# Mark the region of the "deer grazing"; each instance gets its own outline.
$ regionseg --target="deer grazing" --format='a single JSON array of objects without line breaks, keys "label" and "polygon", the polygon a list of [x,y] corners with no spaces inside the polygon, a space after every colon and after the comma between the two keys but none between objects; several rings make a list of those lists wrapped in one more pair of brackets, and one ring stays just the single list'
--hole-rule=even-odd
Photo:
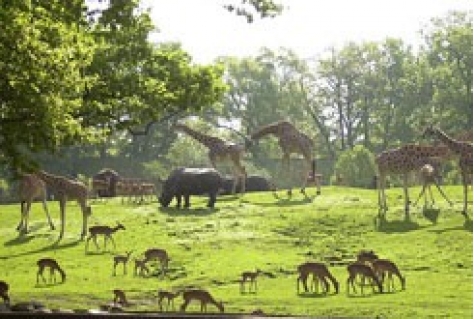
[{"label": "deer grazing", "polygon": [[125,227],[122,224],[118,223],[117,226],[113,227],[105,226],[93,226],[89,228],[89,237],[87,238],[86,245],[86,251],[88,250],[89,242],[92,238],[98,250],[99,246],[97,242],[97,236],[99,235],[103,235],[104,237],[104,249],[106,249],[106,244],[108,239],[110,239],[115,249],[116,247],[115,243],[112,237],[112,234],[121,229],[125,231]]},{"label": "deer grazing", "polygon": [[37,273],[37,285],[39,282],[39,277],[41,277],[42,278],[44,283],[46,283],[43,273],[45,269],[45,268],[49,268],[50,272],[50,282],[56,282],[56,278],[55,273],[57,271],[60,273],[61,277],[61,282],[64,282],[66,279],[66,275],[63,269],[61,268],[56,260],[51,258],[43,258],[37,261],[37,263],[39,269]]},{"label": "deer grazing", "polygon": [[405,279],[402,275],[395,263],[389,260],[385,259],[381,259],[372,251],[366,251],[362,250],[357,256],[357,261],[371,266],[379,280],[380,280],[383,285],[385,281],[385,275],[387,275],[388,281],[388,291],[390,291],[391,286],[395,291],[394,281],[392,275],[398,276],[403,290],[405,289]]},{"label": "deer grazing", "polygon": [[163,290],[158,290],[158,297],[157,295],[158,300],[158,304],[160,308],[160,310],[161,312],[163,308],[162,305],[164,299],[167,299],[167,305],[166,309],[168,310],[170,306],[171,306],[174,311],[174,299],[180,295],[181,293],[181,291],[173,292],[171,292]]},{"label": "deer grazing", "polygon": [[222,314],[224,311],[224,307],[222,302],[217,302],[208,291],[203,290],[199,289],[195,289],[191,290],[187,290],[183,292],[183,296],[184,302],[180,309],[184,312],[189,303],[194,300],[199,301],[201,305],[201,312],[207,312],[207,304],[212,304],[217,307],[217,308]]},{"label": "deer grazing", "polygon": [[160,262],[161,268],[161,273],[163,277],[164,277],[168,268],[168,264],[170,260],[170,259],[166,250],[157,248],[153,248],[146,250],[144,254],[145,258],[144,263],[146,263],[149,261],[153,260],[157,260]]},{"label": "deer grazing", "polygon": [[4,303],[8,306],[10,303],[10,298],[8,294],[9,286],[5,281],[0,281],[0,296],[4,301]]},{"label": "deer grazing", "polygon": [[313,276],[313,284],[317,289],[317,281],[321,281],[323,288],[325,294],[329,291],[329,284],[326,278],[328,278],[332,282],[335,292],[338,293],[339,291],[339,282],[335,278],[329,271],[326,265],[322,263],[311,262],[307,262],[298,266],[297,269],[299,276],[297,279],[297,291],[299,294],[299,284],[301,281],[303,285],[306,292],[308,291],[307,283],[307,279],[310,274],[314,275]]},{"label": "deer grazing", "polygon": [[245,292],[245,284],[248,280],[249,282],[249,293],[250,293],[252,289],[252,285],[254,287],[254,291],[256,294],[257,290],[257,278],[262,272],[258,268],[255,272],[247,271],[243,272],[241,275],[240,287],[241,293]]},{"label": "deer grazing", "polygon": [[355,279],[358,275],[362,275],[361,291],[363,295],[363,289],[365,285],[365,279],[368,278],[374,283],[376,284],[378,288],[380,293],[382,293],[383,289],[382,285],[375,272],[371,265],[364,263],[359,262],[355,262],[348,265],[347,269],[349,273],[349,276],[347,280],[347,292],[349,295],[350,284],[352,287],[355,294],[356,290],[354,283]]},{"label": "deer grazing", "polygon": [[385,281],[385,276],[387,273],[388,287],[389,292],[391,287],[395,291],[395,286],[394,281],[392,276],[393,274],[399,278],[401,285],[403,291],[405,288],[405,283],[406,283],[405,279],[401,274],[398,268],[395,263],[389,260],[385,259],[376,259],[371,262],[373,268],[376,275],[381,279],[382,283]]},{"label": "deer grazing", "polygon": [[119,289],[114,289],[113,292],[114,296],[114,300],[113,301],[114,305],[118,305],[117,304],[125,307],[129,305],[129,303],[127,299],[124,291]]},{"label": "deer grazing", "polygon": [[144,273],[149,274],[149,269],[146,265],[146,260],[144,259],[135,259],[135,263],[134,274],[136,276],[143,276],[146,274]]},{"label": "deer grazing", "polygon": [[125,273],[126,275],[126,265],[128,262],[130,258],[132,251],[128,251],[127,253],[126,251],[126,255],[118,255],[114,256],[114,277],[116,274],[116,268],[118,264],[123,264],[124,275]]}]

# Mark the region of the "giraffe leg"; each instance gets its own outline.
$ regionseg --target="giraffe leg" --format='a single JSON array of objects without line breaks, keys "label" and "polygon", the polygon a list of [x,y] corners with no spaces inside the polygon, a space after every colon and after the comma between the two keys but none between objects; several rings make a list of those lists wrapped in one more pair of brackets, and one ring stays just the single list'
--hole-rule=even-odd
[{"label": "giraffe leg", "polygon": [[25,201],[22,201],[21,204],[21,215],[20,221],[17,227],[17,230],[21,233],[19,234],[23,234],[27,232],[26,218],[27,212],[27,205]]},{"label": "giraffe leg", "polygon": [[467,208],[467,199],[468,195],[467,179],[464,173],[463,175],[463,180],[464,198],[464,202],[463,209],[462,213],[466,219],[468,219]]},{"label": "giraffe leg", "polygon": [[46,190],[47,189],[43,188],[42,198],[42,202],[43,208],[47,217],[49,225],[50,225],[51,230],[54,230],[55,228],[55,227],[50,216],[49,211],[47,205],[47,195]]},{"label": "giraffe leg", "polygon": [[58,240],[60,240],[62,239],[64,234],[65,220],[65,212],[66,200],[65,198],[61,198],[59,202],[60,204],[60,221],[61,225],[60,230],[60,234]]},{"label": "giraffe leg", "polygon": [[403,185],[405,201],[405,214],[408,219],[409,212],[409,208],[410,202],[409,198],[408,185],[408,175],[406,174],[404,174],[403,179]]},{"label": "giraffe leg", "polygon": [[86,204],[85,200],[81,200],[79,203],[81,208],[82,213],[83,221],[81,236],[81,241],[82,239],[83,241],[87,234],[87,231],[88,217],[92,214],[91,207]]},{"label": "giraffe leg", "polygon": [[425,207],[426,205],[426,196],[425,191],[427,186],[426,182],[423,186],[423,187],[418,197],[414,203],[415,207],[416,206],[419,200],[422,196],[423,195],[425,194]]},{"label": "giraffe leg", "polygon": [[381,173],[378,180],[378,192],[379,206],[380,210],[386,211],[387,210],[387,206],[385,192],[385,174],[383,174]]},{"label": "giraffe leg", "polygon": [[448,198],[444,192],[438,184],[439,183],[435,182],[435,185],[440,193],[448,203],[452,206],[453,204]]},{"label": "giraffe leg", "polygon": [[43,199],[42,203],[43,207],[44,210],[48,220],[49,225],[51,230],[55,230],[55,227],[50,216],[46,201],[46,199]]}]

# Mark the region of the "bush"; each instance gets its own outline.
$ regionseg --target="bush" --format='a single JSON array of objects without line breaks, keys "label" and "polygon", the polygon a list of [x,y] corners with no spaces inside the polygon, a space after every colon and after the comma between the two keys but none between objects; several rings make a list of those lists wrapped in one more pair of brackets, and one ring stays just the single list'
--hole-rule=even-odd
[{"label": "bush", "polygon": [[361,145],[357,145],[353,149],[344,151],[339,157],[335,166],[335,175],[330,179],[346,186],[368,188],[374,188],[374,178],[376,174],[376,167],[374,155],[367,149]]}]

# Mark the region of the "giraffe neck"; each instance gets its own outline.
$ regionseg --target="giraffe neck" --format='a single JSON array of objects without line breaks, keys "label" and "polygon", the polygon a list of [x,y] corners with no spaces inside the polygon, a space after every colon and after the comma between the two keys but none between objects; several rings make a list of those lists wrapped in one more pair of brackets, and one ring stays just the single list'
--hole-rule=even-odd
[{"label": "giraffe neck", "polygon": [[274,123],[263,127],[251,135],[251,139],[253,140],[257,140],[267,135],[273,134],[271,135],[279,136],[280,134],[280,122],[276,123]]},{"label": "giraffe neck", "polygon": [[180,130],[193,138],[199,142],[207,147],[211,147],[217,143],[215,142],[220,142],[220,140],[215,137],[209,136],[202,133],[196,131],[188,127],[183,125],[178,125],[180,126],[176,126],[176,129]]},{"label": "giraffe neck", "polygon": [[434,132],[435,135],[452,151],[456,153],[459,153],[459,147],[461,143],[451,138],[445,133],[439,129],[435,129]]}]

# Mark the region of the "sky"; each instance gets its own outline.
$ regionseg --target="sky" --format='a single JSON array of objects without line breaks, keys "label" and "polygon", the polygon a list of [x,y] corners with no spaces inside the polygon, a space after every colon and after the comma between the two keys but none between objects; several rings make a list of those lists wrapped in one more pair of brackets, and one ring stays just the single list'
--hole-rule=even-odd
[{"label": "sky", "polygon": [[257,55],[262,47],[277,50],[282,47],[292,49],[302,58],[308,58],[320,55],[330,47],[340,47],[349,42],[381,41],[388,37],[402,38],[405,43],[418,46],[421,40],[419,32],[424,26],[428,25],[431,18],[444,16],[451,10],[472,10],[473,6],[472,0],[302,0],[274,0],[284,6],[284,12],[275,18],[257,19],[249,25],[244,18],[228,12],[222,7],[224,3],[233,3],[237,0],[142,0],[143,7],[150,7],[153,21],[160,31],[151,37],[152,42],[172,41],[180,42],[184,50],[191,54],[196,63],[210,63],[220,56],[234,56],[241,57]]}]

